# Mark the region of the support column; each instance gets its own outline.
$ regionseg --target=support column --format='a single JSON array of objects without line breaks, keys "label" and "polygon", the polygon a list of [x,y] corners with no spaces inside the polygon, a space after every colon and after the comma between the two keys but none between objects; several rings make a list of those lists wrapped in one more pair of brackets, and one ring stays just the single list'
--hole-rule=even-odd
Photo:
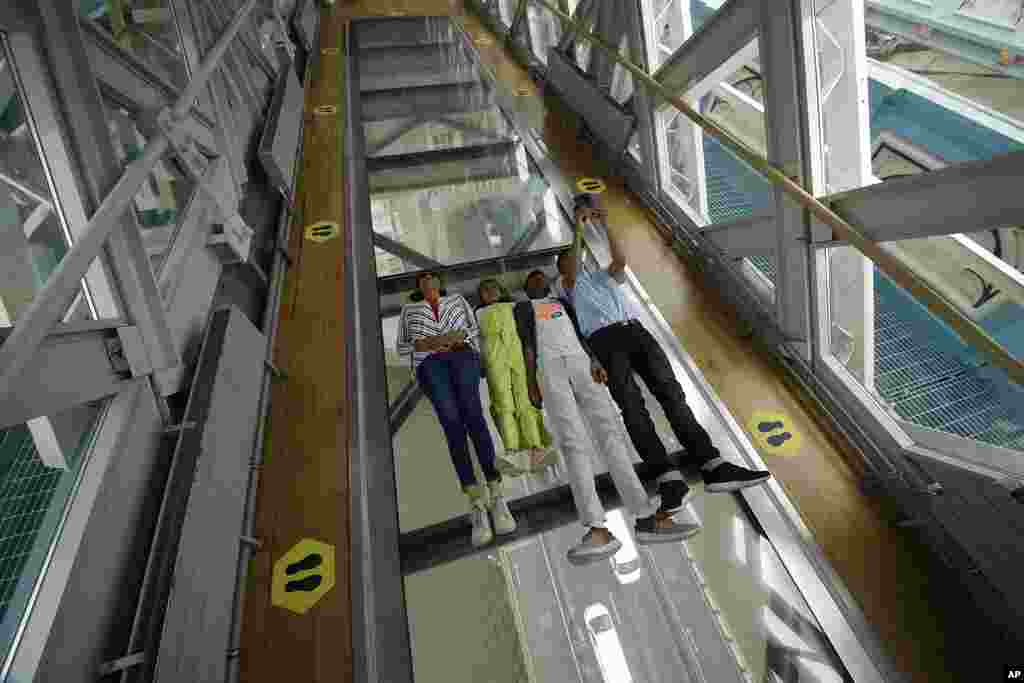
[{"label": "support column", "polygon": [[[849,28],[864,26],[864,0],[816,0],[813,27],[817,54],[824,150],[826,193],[831,194],[864,187],[874,182],[870,159],[871,144],[868,93],[868,66],[866,59],[864,30]],[[831,312],[829,349],[839,356],[841,338],[847,334],[852,338],[852,352],[845,366],[871,391],[874,387],[874,265],[852,246],[833,248],[820,255],[821,266],[828,274],[828,302]]]},{"label": "support column", "polygon": [[[808,97],[807,83],[814,84],[813,59],[806,58],[813,43],[805,34],[807,27],[801,15],[801,0],[790,0],[763,14],[760,21],[760,56],[767,85],[765,103],[768,156],[770,162],[815,194],[820,194],[821,169],[818,118],[816,97]],[[786,198],[783,190],[775,188],[775,197],[777,238],[776,251],[778,276],[774,285],[778,322],[790,346],[808,360],[816,356],[813,347],[821,333],[812,333],[812,283],[816,280],[810,276],[810,221],[805,211]]]},{"label": "support column", "polygon": [[[674,162],[680,163],[686,171],[686,176],[692,189],[688,197],[677,197],[686,200],[689,207],[698,214],[701,223],[708,222],[708,211],[706,177],[702,131],[683,116],[680,132],[676,136],[678,144],[670,144],[668,137],[668,126],[677,114],[676,110],[650,98],[655,108],[652,117],[654,142],[657,150],[666,150],[656,158],[659,179],[657,186],[664,192],[671,192],[671,167]],[[657,46],[653,11],[647,16],[645,25],[649,58],[653,59]],[[683,44],[694,34],[691,12],[683,10],[681,14]],[[697,107],[697,97],[690,93],[683,93],[684,97],[691,106]],[[679,196],[681,192],[673,192],[671,196]]]},{"label": "support column", "polygon": [[[657,116],[654,110],[655,101],[645,86],[634,79],[633,111],[637,118],[637,133],[640,146],[644,176],[652,187],[657,187],[658,159],[660,155],[656,144],[655,131]],[[645,21],[641,3],[637,0],[633,0],[627,6],[628,31],[631,59],[649,73],[650,69],[651,57],[645,37]]]}]

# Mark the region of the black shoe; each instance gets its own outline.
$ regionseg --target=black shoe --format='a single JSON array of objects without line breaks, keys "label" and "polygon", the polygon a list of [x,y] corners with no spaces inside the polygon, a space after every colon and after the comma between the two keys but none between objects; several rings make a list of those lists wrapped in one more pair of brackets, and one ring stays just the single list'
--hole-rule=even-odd
[{"label": "black shoe", "polygon": [[733,492],[763,483],[772,477],[771,473],[767,471],[756,471],[735,465],[729,462],[724,462],[711,470],[702,472],[705,484],[705,492]]},{"label": "black shoe", "polygon": [[679,522],[670,518],[671,525],[659,526],[654,515],[646,518],[636,520],[634,534],[638,544],[643,545],[679,541],[692,537],[701,530],[700,524],[695,521],[685,522]]},{"label": "black shoe", "polygon": [[671,514],[675,513],[682,509],[690,493],[690,489],[686,483],[681,480],[674,480],[664,481],[659,484],[658,491],[661,497],[661,504],[658,511]]}]

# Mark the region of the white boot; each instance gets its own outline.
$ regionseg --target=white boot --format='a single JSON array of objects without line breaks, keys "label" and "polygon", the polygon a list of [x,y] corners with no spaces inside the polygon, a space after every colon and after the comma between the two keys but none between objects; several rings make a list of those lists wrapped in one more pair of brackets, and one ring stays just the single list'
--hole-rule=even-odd
[{"label": "white boot", "polygon": [[470,499],[471,510],[470,514],[472,525],[472,543],[475,548],[486,545],[493,541],[493,535],[487,510],[488,506],[483,488],[479,484],[467,488],[466,492]]},{"label": "white boot", "polygon": [[489,484],[490,492],[491,493],[489,506],[494,522],[494,530],[497,534],[504,535],[512,533],[516,530],[517,524],[508,507],[502,492],[502,488],[500,480]]}]

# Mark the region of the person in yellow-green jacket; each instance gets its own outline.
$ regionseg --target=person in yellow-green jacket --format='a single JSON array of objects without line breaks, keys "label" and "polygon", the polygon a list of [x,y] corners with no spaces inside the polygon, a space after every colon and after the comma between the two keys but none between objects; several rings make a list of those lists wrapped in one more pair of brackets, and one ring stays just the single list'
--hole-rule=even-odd
[{"label": "person in yellow-green jacket", "polygon": [[556,455],[552,447],[552,438],[545,428],[541,412],[530,403],[525,362],[514,315],[515,302],[498,280],[488,279],[480,283],[478,290],[481,305],[477,310],[484,367],[491,401],[491,414],[505,447],[504,468],[512,472],[539,471],[554,463]]}]

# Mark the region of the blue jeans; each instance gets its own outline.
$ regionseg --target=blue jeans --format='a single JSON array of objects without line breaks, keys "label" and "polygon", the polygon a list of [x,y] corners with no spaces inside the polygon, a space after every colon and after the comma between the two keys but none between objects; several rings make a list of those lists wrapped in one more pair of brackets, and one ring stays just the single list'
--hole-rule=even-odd
[{"label": "blue jeans", "polygon": [[433,405],[446,437],[451,458],[461,484],[464,489],[477,483],[468,447],[467,436],[472,440],[482,471],[488,481],[500,480],[500,475],[495,467],[495,449],[483,411],[480,399],[481,366],[477,354],[471,350],[435,353],[422,362],[416,372],[419,384]]}]

